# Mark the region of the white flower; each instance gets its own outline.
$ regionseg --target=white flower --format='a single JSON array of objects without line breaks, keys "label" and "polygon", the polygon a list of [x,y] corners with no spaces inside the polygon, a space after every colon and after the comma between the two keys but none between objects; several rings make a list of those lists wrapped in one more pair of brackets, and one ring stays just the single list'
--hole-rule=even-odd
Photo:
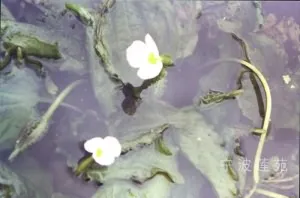
[{"label": "white flower", "polygon": [[126,52],[126,57],[128,62],[130,66],[134,68],[138,68],[138,70],[137,74],[140,78],[144,80],[151,79],[159,75],[163,67],[163,64],[161,58],[160,58],[158,49],[152,37],[148,34],[146,34],[145,39],[145,43],[139,40],[134,41],[127,49]]},{"label": "white flower", "polygon": [[84,144],[84,147],[87,152],[92,153],[92,155],[95,161],[99,164],[104,166],[108,166],[114,163],[116,157],[119,157],[121,153],[121,145],[118,140],[114,137],[110,136],[108,136],[104,138],[104,139],[100,137],[96,137],[86,141]]}]

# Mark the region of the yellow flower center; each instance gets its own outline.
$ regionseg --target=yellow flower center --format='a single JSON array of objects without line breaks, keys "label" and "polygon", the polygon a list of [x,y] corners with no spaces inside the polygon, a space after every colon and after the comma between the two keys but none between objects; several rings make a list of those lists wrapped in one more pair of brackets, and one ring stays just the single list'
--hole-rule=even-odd
[{"label": "yellow flower center", "polygon": [[153,52],[151,52],[150,54],[149,52],[148,61],[150,64],[156,64],[159,59],[157,58]]},{"label": "yellow flower center", "polygon": [[103,152],[101,148],[98,148],[95,153],[96,155],[96,157],[101,157]]}]

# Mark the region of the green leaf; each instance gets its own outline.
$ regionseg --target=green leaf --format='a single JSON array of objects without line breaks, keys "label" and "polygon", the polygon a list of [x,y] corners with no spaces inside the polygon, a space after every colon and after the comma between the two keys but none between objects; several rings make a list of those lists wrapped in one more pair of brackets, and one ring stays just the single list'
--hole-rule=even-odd
[{"label": "green leaf", "polygon": [[174,63],[171,56],[169,55],[161,55],[160,57],[165,68],[166,67],[174,66]]},{"label": "green leaf", "polygon": [[[87,72],[86,71],[87,59],[83,60],[84,50],[92,51],[90,48],[82,48],[82,45],[88,46],[85,40],[83,40],[81,36],[85,34],[85,30],[78,28],[76,32],[71,29],[65,28],[62,32],[60,28],[64,27],[63,20],[61,21],[56,19],[52,21],[47,21],[47,24],[36,26],[31,24],[18,22],[7,20],[1,20],[1,28],[8,27],[3,38],[3,42],[10,36],[20,32],[25,35],[29,35],[33,37],[37,37],[47,43],[59,43],[58,47],[63,57],[60,61],[51,61],[51,70],[56,71],[66,71],[77,74],[81,75]],[[72,37],[68,37],[65,35],[72,35]],[[54,29],[55,31],[51,31]]]},{"label": "green leaf", "polygon": [[169,193],[172,186],[170,182],[163,176],[159,175],[148,181],[143,185],[136,185],[131,182],[125,181],[117,181],[103,185],[92,197],[93,198],[121,198],[119,197],[126,198],[164,198],[169,197],[170,193]]},{"label": "green leaf", "polygon": [[81,22],[82,22],[86,25],[93,25],[93,18],[92,16],[87,9],[77,4],[71,3],[65,3],[65,5],[66,9],[67,9],[73,13],[80,18]]},{"label": "green leaf", "polygon": [[154,178],[159,173],[165,176],[171,181],[177,183],[183,183],[184,181],[183,177],[179,172],[176,163],[176,158],[173,156],[168,156],[162,155],[154,150],[153,147],[149,146],[137,151],[133,151],[121,156],[117,159],[115,163],[105,169],[101,168],[100,169],[92,168],[86,171],[86,176],[92,180],[105,184],[117,179],[118,180],[130,180],[132,179],[140,183],[143,183]]},{"label": "green leaf", "polygon": [[163,142],[163,137],[159,137],[155,142],[156,149],[161,153],[168,156],[171,155],[172,155],[172,153],[166,145],[164,141]]}]

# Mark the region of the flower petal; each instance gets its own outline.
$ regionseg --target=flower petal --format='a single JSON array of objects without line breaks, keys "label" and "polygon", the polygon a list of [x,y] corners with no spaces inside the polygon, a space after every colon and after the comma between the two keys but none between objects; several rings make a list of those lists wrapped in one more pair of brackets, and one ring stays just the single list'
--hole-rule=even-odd
[{"label": "flower petal", "polygon": [[145,38],[145,42],[147,46],[149,51],[152,52],[157,56],[159,56],[159,51],[157,46],[155,42],[151,36],[149,35],[151,34],[146,34]]},{"label": "flower petal", "polygon": [[142,66],[147,62],[148,58],[149,52],[148,48],[144,42],[137,40],[138,41],[134,41],[126,50],[126,58],[130,66],[134,68],[138,68]]},{"label": "flower petal", "polygon": [[137,74],[141,79],[145,80],[154,78],[158,76],[161,71],[163,67],[163,65],[161,61],[158,61],[157,64],[147,64],[147,65],[140,68],[139,69],[137,73]]},{"label": "flower petal", "polygon": [[99,137],[94,137],[96,138],[93,138],[89,140],[87,140],[84,144],[84,148],[87,152],[92,153],[95,151],[96,151],[96,149],[102,146],[104,142],[103,138]]},{"label": "flower petal", "polygon": [[105,150],[105,152],[107,152],[114,157],[119,157],[121,153],[121,145],[117,138],[110,136],[108,136],[104,138],[104,140],[106,147],[105,149],[108,149],[107,151]]},{"label": "flower petal", "polygon": [[116,158],[111,155],[107,154],[107,153],[100,157],[97,157],[95,153],[93,153],[93,158],[95,161],[96,162],[101,165],[104,166],[108,166],[114,163],[115,159]]}]

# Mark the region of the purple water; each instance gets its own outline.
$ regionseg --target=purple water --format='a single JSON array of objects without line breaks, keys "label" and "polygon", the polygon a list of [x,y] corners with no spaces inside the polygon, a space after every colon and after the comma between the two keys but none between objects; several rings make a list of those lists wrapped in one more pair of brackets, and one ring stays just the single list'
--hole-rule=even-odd
[{"label": "purple water", "polygon": [[[294,37],[294,42],[288,41],[284,43],[284,48],[288,56],[288,61],[286,65],[274,65],[274,68],[263,68],[268,71],[279,70],[279,66],[285,73],[289,72],[297,86],[294,91],[289,95],[284,95],[290,93],[283,90],[282,79],[278,76],[270,81],[271,91],[278,93],[282,90],[282,94],[288,98],[293,97],[290,103],[288,100],[286,106],[292,105],[286,108],[298,108],[293,115],[287,115],[299,122],[291,127],[281,124],[285,114],[284,109],[275,110],[276,115],[273,114],[270,135],[271,138],[266,142],[263,152],[262,157],[268,159],[273,156],[279,156],[279,158],[287,159],[299,146],[300,114],[299,116],[300,78],[300,30],[298,29],[298,40]],[[34,156],[45,170],[51,172],[53,179],[53,184],[55,191],[63,193],[71,197],[82,198],[91,197],[98,187],[92,183],[86,183],[72,175],[66,166],[66,158],[56,151],[56,147],[60,137],[61,133],[68,133],[61,129],[64,122],[69,122],[68,117],[74,117],[75,112],[71,112],[67,109],[61,109],[57,110],[53,118],[53,123],[50,128],[48,133],[41,141],[29,148],[26,152],[29,156]],[[203,68],[199,67],[206,62],[205,57],[208,56],[218,58],[219,53],[215,46],[207,36],[208,29],[202,28],[199,32],[199,39],[196,49],[192,55],[182,60],[175,60],[176,67],[169,70],[167,78],[168,78],[167,87],[162,99],[172,105],[179,108],[192,105],[194,97],[199,94],[199,79],[203,78],[210,73],[212,69]],[[221,130],[222,126],[232,125],[238,129],[242,122],[247,127],[241,127],[242,133],[246,133],[247,128],[251,128],[252,122],[241,113],[237,113],[231,108],[237,103],[233,102],[225,102],[220,109],[215,111],[204,113],[205,118],[217,128]],[[284,18],[293,17],[299,29],[300,21],[300,3],[296,1],[275,2],[267,1],[263,3],[264,15],[267,16],[272,13],[277,16],[277,22]],[[87,83],[74,90],[66,99],[67,103],[83,109],[97,112],[101,112],[96,99],[93,95],[92,85]],[[3,0],[3,2],[15,16],[17,21],[38,24],[35,18],[39,15],[40,10],[25,2],[25,7],[20,7],[20,1]],[[81,127],[88,131],[99,131],[99,135],[103,136],[107,135],[103,118],[100,116],[100,120],[91,115]],[[253,159],[256,149],[258,141],[258,137],[252,136],[241,136],[242,147],[248,159]],[[227,77],[233,80],[223,87],[219,86],[218,79],[210,79],[211,87],[205,84],[200,86],[203,93],[209,89],[223,89],[227,87],[234,88],[236,74],[241,70],[237,67],[227,69],[235,73]],[[78,76],[73,76],[66,72],[56,72],[52,74],[53,79],[61,89],[66,86],[71,82],[78,78]],[[178,167],[182,170],[183,175],[195,175],[195,182],[199,182],[202,176],[196,171],[194,167],[182,159]],[[207,183],[201,187],[201,192],[198,197],[208,197],[212,198],[217,197],[211,185]],[[83,155],[79,141],[76,145],[72,144],[68,145],[69,151],[75,152],[71,156],[77,156],[79,160]],[[299,188],[296,186],[287,190],[277,189],[273,190],[277,192],[288,196],[299,195]],[[223,33],[217,32],[216,34],[224,39],[224,43],[227,43],[228,36]],[[247,187],[251,187],[252,173],[248,172]],[[280,100],[275,98],[273,104],[273,108],[277,106],[282,105]],[[289,170],[286,176],[292,176],[296,174],[296,170]],[[39,106],[42,112],[46,110],[48,106],[44,104]],[[220,113],[218,120],[214,120],[213,113]],[[122,110],[120,101],[119,111],[121,115],[127,116]],[[255,194],[253,198],[267,197],[266,196]],[[263,57],[267,60],[272,59],[272,57]],[[236,45],[235,40],[229,44]],[[296,154],[299,164],[299,153]],[[241,53],[238,51],[230,54]],[[23,162],[17,160],[16,163],[21,163]],[[205,15],[201,19],[205,21]],[[256,120],[260,120],[258,114]],[[268,186],[264,189],[271,189]],[[199,61],[199,57],[204,58]],[[256,109],[258,105],[253,105]],[[81,141],[85,140],[82,136]],[[276,33],[280,30],[274,30]],[[54,123],[60,123],[58,126]],[[281,86],[277,87],[281,82]]]}]

